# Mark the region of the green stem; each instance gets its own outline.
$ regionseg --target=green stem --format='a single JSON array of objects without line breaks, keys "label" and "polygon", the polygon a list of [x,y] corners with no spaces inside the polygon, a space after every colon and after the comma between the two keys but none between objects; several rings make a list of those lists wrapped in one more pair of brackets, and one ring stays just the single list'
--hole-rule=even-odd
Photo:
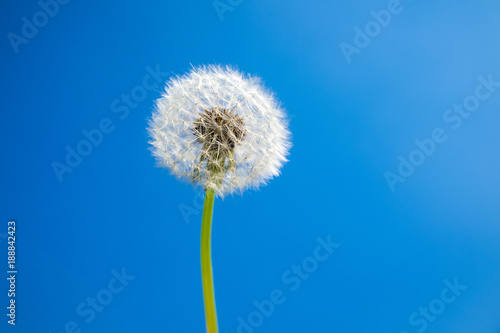
[{"label": "green stem", "polygon": [[218,333],[216,312],[212,273],[211,250],[211,228],[213,211],[214,197],[214,189],[207,189],[206,191],[203,211],[201,233],[201,266],[203,290],[205,309],[207,333]]}]

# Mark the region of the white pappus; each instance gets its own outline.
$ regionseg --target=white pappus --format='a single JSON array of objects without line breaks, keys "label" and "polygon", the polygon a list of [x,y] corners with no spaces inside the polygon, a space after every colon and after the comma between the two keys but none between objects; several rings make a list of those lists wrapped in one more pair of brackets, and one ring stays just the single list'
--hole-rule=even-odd
[{"label": "white pappus", "polygon": [[242,191],[250,187],[257,188],[279,173],[286,160],[291,144],[286,116],[273,94],[263,87],[258,77],[245,75],[232,67],[208,66],[195,67],[188,73],[182,76],[172,78],[167,82],[164,93],[157,101],[148,129],[153,154],[156,158],[159,166],[166,167],[177,177],[188,180],[197,185],[213,189],[217,195],[223,197],[228,194]]}]

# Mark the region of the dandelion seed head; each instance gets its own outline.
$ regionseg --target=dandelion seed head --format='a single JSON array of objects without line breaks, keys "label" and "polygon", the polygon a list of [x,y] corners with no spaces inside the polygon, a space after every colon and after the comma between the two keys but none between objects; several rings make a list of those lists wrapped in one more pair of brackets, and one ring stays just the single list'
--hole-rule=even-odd
[{"label": "dandelion seed head", "polygon": [[248,188],[257,188],[279,174],[288,154],[291,144],[285,115],[274,95],[264,88],[259,78],[245,75],[231,67],[211,66],[195,67],[184,76],[172,78],[167,82],[164,93],[157,101],[148,129],[151,139],[152,151],[157,160],[159,166],[166,167],[177,177],[188,180],[196,185],[214,189],[217,195],[222,197],[230,193],[241,192]]}]

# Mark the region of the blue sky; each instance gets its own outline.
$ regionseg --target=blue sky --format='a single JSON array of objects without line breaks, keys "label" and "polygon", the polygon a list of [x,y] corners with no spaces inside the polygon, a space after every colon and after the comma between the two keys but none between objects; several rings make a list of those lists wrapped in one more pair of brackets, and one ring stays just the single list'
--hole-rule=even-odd
[{"label": "blue sky", "polygon": [[[2,332],[203,332],[204,320],[199,259],[200,194],[156,166],[148,149],[147,120],[167,78],[188,71],[193,64],[228,64],[260,77],[274,91],[288,113],[294,142],[289,159],[280,176],[261,189],[215,202],[213,230],[213,265],[220,333],[311,332],[412,332],[500,333],[500,203],[500,130],[500,44],[499,2],[488,0],[460,3],[452,1],[273,1],[221,0],[216,10],[213,1],[59,1],[42,2],[4,2],[0,17],[2,67],[0,129],[1,176],[0,209],[0,247],[7,262],[7,222],[15,219],[17,256],[16,328],[11,327],[2,312]],[[0,302],[6,313],[8,283],[3,278]],[[86,156],[67,156],[80,149]]]}]

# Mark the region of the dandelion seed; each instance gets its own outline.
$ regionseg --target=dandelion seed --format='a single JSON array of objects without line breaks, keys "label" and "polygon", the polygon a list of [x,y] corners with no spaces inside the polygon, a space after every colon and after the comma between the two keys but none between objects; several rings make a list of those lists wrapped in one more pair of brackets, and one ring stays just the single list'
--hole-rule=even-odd
[{"label": "dandelion seed", "polygon": [[[192,182],[205,188],[212,188],[218,196],[222,197],[230,193],[241,192],[250,187],[257,188],[278,174],[286,159],[290,146],[290,137],[285,116],[274,96],[263,87],[258,78],[246,76],[232,68],[216,66],[196,67],[189,74],[169,80],[161,98],[157,100],[156,107],[149,125],[153,153],[160,166],[169,168],[171,172],[178,177]],[[178,161],[177,168],[172,168],[173,160]]]}]

